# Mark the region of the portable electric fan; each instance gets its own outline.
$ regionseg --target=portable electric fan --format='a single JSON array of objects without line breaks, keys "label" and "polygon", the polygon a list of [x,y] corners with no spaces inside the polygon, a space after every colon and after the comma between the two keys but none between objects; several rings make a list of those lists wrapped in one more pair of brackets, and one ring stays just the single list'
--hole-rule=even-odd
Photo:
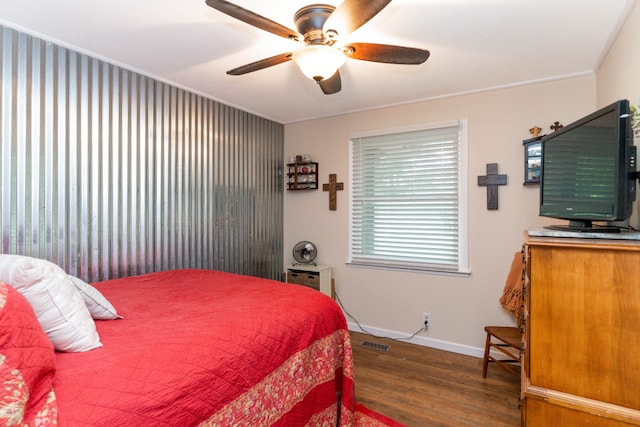
[{"label": "portable electric fan", "polygon": [[317,250],[316,246],[312,242],[306,241],[301,241],[296,244],[293,249],[292,253],[296,263],[301,264],[310,264],[317,265],[314,261],[317,255]]}]

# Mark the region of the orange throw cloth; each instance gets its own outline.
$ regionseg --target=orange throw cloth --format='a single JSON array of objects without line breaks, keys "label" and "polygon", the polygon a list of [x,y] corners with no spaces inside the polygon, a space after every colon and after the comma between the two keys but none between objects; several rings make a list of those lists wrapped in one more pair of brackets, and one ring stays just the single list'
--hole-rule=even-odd
[{"label": "orange throw cloth", "polygon": [[512,313],[518,325],[520,325],[523,314],[523,293],[524,271],[525,266],[522,252],[516,252],[514,256],[502,295],[499,301],[502,306],[508,311]]}]

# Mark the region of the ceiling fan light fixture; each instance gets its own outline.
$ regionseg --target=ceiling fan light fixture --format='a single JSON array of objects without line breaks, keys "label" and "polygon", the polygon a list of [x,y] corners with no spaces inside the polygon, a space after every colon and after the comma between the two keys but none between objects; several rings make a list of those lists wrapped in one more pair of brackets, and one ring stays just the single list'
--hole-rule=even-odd
[{"label": "ceiling fan light fixture", "polygon": [[332,77],[336,72],[345,62],[345,57],[343,53],[336,48],[321,44],[315,45],[307,45],[293,52],[292,58],[306,77],[313,80],[320,81]]}]

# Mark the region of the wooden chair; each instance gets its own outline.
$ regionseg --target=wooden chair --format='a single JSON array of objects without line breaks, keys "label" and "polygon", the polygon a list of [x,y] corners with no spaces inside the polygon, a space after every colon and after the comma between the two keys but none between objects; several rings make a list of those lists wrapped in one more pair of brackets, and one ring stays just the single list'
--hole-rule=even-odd
[{"label": "wooden chair", "polygon": [[[487,333],[485,346],[483,366],[482,377],[486,378],[488,366],[489,362],[494,362],[511,373],[519,377],[520,376],[519,369],[516,369],[520,362],[520,352],[522,348],[522,335],[519,327],[497,326],[486,326],[484,329]],[[491,349],[497,350],[505,356],[505,358],[498,359],[491,354]]]},{"label": "wooden chair", "polygon": [[[513,314],[518,326],[486,326],[484,329],[486,333],[486,338],[483,364],[482,377],[486,378],[489,363],[494,362],[509,372],[519,377],[520,373],[519,366],[522,347],[522,339],[521,324],[523,308],[522,292],[524,279],[524,256],[523,252],[517,252],[514,257],[500,302],[502,306]],[[499,358],[491,354],[492,348],[501,354]]]}]

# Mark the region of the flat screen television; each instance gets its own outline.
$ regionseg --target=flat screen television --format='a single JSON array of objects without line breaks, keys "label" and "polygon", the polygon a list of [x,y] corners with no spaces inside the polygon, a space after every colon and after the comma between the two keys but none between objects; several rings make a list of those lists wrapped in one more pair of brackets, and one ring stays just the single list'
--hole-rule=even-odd
[{"label": "flat screen television", "polygon": [[542,138],[541,184],[540,191],[540,216],[569,220],[568,225],[547,226],[551,229],[582,232],[619,232],[622,228],[611,223],[628,220],[632,212],[632,204],[636,197],[636,151],[633,142],[629,104],[628,100],[620,100],[574,122]]}]

